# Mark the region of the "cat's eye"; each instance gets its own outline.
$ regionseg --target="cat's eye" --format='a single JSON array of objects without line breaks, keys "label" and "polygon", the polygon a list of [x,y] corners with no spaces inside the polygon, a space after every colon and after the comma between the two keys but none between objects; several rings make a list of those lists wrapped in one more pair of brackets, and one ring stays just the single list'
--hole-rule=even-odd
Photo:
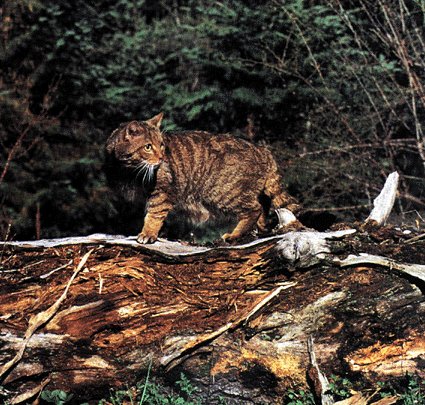
[{"label": "cat's eye", "polygon": [[150,151],[152,148],[152,144],[146,144],[144,147],[146,151]]}]

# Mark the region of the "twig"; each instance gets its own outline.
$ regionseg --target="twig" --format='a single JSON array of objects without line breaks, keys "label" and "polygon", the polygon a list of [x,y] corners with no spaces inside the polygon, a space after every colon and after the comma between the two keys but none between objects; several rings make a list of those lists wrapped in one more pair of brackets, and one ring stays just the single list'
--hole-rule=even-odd
[{"label": "twig", "polygon": [[255,305],[253,309],[244,317],[243,322],[245,324],[247,324],[250,318],[254,315],[262,308],[282,291],[282,290],[290,288],[296,285],[298,283],[294,282],[289,282],[288,284],[282,285],[267,293],[263,295],[265,295],[257,305]]},{"label": "twig", "polygon": [[2,183],[11,163],[12,160],[14,156],[18,150],[29,131],[35,124],[38,121],[35,119],[33,119],[20,134],[14,144],[10,150],[5,164],[1,174],[0,177],[0,184]]},{"label": "twig", "polygon": [[37,265],[42,263],[46,261],[47,260],[43,259],[33,263],[31,263],[23,267],[22,266],[22,270],[24,270]]},{"label": "twig", "polygon": [[330,385],[328,380],[326,376],[322,373],[318,365],[314,349],[314,344],[312,336],[309,336],[307,343],[308,351],[310,359],[311,368],[309,371],[309,375],[313,382],[316,395],[320,398],[322,405],[330,405],[334,404],[334,399],[332,395],[327,393],[330,389]]},{"label": "twig", "polygon": [[3,243],[2,251],[0,257],[0,265],[3,261],[3,257],[6,245],[6,243],[9,237],[11,228],[11,223],[9,223],[8,226],[4,240],[4,245]]},{"label": "twig", "polygon": [[298,158],[303,158],[309,156],[330,153],[347,153],[352,150],[359,149],[379,149],[384,148],[387,146],[397,146],[401,144],[416,144],[416,140],[412,138],[412,139],[395,140],[385,141],[381,143],[367,143],[351,145],[344,146],[338,147],[331,147],[318,150],[314,151],[304,152],[297,155]]},{"label": "twig", "polygon": [[99,279],[99,295],[103,294],[102,293],[103,285],[103,279],[101,274],[100,272],[98,273]]},{"label": "twig", "polygon": [[40,204],[41,203],[37,202],[36,207],[35,227],[36,235],[36,239],[40,239],[41,237],[41,217],[40,208]]},{"label": "twig", "polygon": [[52,270],[48,273],[44,274],[39,277],[42,279],[44,279],[48,277],[54,273],[55,272],[63,269],[67,267],[72,264],[72,258],[69,262],[56,268]]},{"label": "twig", "polygon": [[420,206],[425,207],[425,202],[419,198],[415,196],[414,196],[407,192],[402,192],[404,193],[399,193],[399,198],[403,198],[403,199],[411,201]]},{"label": "twig", "polygon": [[411,238],[404,241],[402,242],[405,244],[412,244],[424,238],[425,238],[425,233],[423,233],[421,234]]},{"label": "twig", "polygon": [[370,204],[361,204],[357,205],[347,206],[335,207],[331,207],[311,208],[307,208],[303,211],[304,213],[309,212],[331,212],[340,211],[357,210],[363,208],[368,208],[372,205]]}]

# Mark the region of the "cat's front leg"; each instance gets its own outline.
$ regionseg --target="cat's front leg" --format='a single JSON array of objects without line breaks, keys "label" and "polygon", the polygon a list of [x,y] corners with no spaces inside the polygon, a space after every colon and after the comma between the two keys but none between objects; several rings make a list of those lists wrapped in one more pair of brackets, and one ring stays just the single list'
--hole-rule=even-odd
[{"label": "cat's front leg", "polygon": [[141,232],[138,236],[137,241],[142,244],[152,243],[157,240],[160,229],[161,229],[165,219],[173,206],[169,200],[167,194],[163,193],[159,193],[154,195],[148,200],[147,211],[144,222],[143,228]]}]

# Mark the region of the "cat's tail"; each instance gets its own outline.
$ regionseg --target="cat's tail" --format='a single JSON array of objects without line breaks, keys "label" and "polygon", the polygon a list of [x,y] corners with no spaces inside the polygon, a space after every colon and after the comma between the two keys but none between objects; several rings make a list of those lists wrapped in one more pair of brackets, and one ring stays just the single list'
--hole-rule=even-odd
[{"label": "cat's tail", "polygon": [[274,209],[285,208],[291,211],[295,214],[300,211],[301,207],[295,198],[291,196],[283,189],[281,176],[279,174],[276,162],[270,154],[269,169],[266,178],[264,190],[264,194],[271,199],[271,204]]}]

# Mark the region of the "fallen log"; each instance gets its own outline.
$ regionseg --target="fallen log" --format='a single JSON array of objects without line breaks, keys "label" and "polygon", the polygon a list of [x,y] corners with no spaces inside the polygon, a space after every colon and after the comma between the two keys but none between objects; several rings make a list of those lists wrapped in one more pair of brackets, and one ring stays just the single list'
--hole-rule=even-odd
[{"label": "fallen log", "polygon": [[[415,234],[407,234],[393,227],[384,227],[375,217],[373,223],[353,225],[353,229],[322,233],[308,230],[277,235],[236,246],[206,247],[162,240],[152,245],[139,245],[135,239],[98,234],[85,237],[4,243],[0,266],[0,385],[10,403],[20,403],[38,395],[41,389],[59,389],[73,393],[76,403],[108,397],[110,388],[136,384],[150,373],[168,383],[184,372],[197,387],[204,403],[218,403],[222,397],[230,404],[280,403],[290,387],[307,387],[313,373],[323,385],[326,376],[345,374],[366,387],[379,381],[415,373],[424,377],[425,348],[423,291],[424,287],[425,242]],[[319,395],[330,404],[326,386]],[[393,200],[393,193],[384,203]]]}]

